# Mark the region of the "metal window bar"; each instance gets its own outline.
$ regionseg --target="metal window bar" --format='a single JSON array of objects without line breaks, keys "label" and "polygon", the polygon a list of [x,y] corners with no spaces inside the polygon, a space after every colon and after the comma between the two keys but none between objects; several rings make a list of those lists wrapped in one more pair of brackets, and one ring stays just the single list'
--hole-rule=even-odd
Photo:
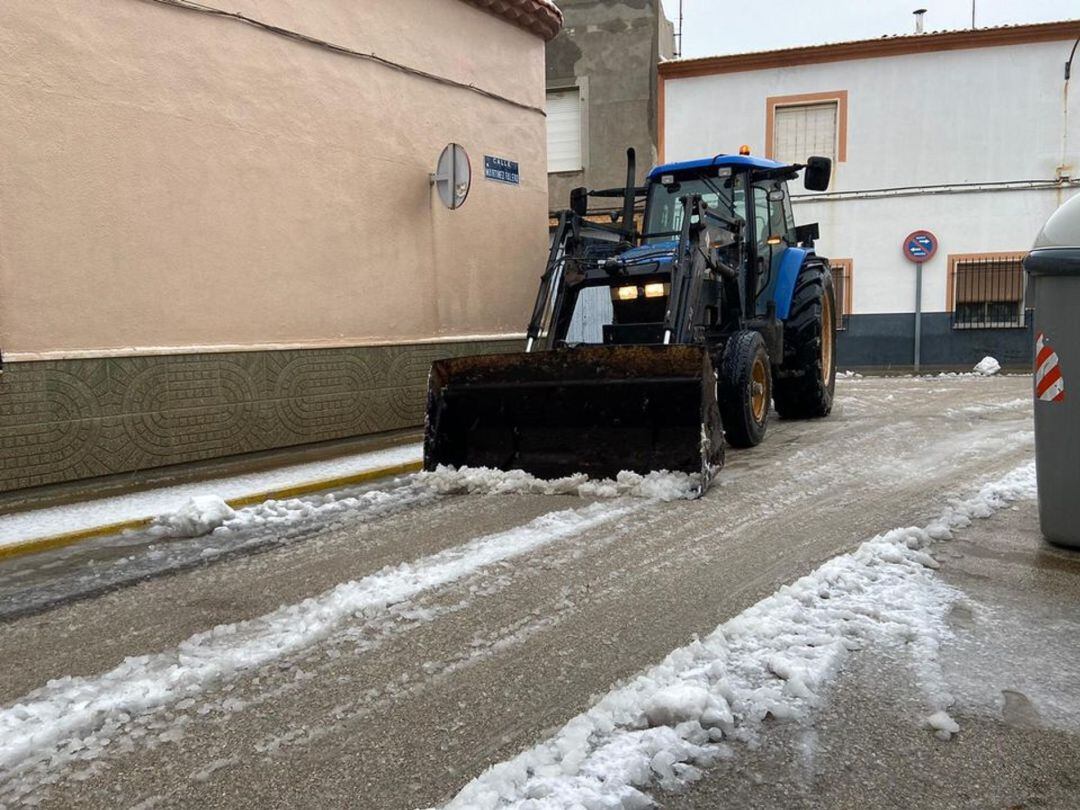
[{"label": "metal window bar", "polygon": [[1024,280],[1021,256],[1011,256],[956,260],[952,268],[952,329],[1020,328],[1025,326]]},{"label": "metal window bar", "polygon": [[846,329],[848,312],[846,307],[848,287],[850,280],[850,274],[848,265],[839,264],[831,267],[836,309],[836,327],[837,331]]}]

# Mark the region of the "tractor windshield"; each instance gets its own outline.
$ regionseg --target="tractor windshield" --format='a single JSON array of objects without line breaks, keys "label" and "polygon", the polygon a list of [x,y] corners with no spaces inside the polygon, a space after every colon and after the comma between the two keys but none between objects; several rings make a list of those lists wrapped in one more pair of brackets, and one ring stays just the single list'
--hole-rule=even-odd
[{"label": "tractor windshield", "polygon": [[695,178],[666,185],[659,183],[651,184],[648,195],[645,229],[645,243],[653,243],[669,241],[678,237],[681,231],[684,207],[681,199],[692,194],[699,194],[712,212],[716,212],[726,219],[741,216],[744,192],[744,177],[742,173],[727,177]]}]

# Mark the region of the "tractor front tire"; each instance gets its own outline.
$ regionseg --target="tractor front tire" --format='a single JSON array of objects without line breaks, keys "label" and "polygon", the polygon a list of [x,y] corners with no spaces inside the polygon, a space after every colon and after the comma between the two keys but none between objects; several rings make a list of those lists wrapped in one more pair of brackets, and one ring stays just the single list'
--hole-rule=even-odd
[{"label": "tractor front tire", "polygon": [[771,390],[770,362],[764,340],[757,331],[741,330],[732,335],[725,344],[718,374],[718,403],[726,440],[732,447],[743,448],[756,446],[763,440],[766,431]]},{"label": "tractor front tire", "polygon": [[832,409],[836,374],[836,339],[835,300],[831,271],[817,263],[804,266],[796,281],[790,312],[784,328],[784,361],[782,367],[774,369],[773,398],[778,415],[785,418],[817,418],[827,416]]}]

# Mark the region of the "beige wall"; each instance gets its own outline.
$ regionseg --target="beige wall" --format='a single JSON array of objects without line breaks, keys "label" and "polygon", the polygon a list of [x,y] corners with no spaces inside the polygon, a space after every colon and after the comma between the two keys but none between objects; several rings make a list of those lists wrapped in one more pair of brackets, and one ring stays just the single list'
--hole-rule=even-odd
[{"label": "beige wall", "polygon": [[[191,347],[346,345],[523,331],[547,248],[545,122],[541,114],[282,38],[237,22],[135,0],[4,0],[0,5],[0,348],[8,360],[137,347],[183,351]],[[212,0],[216,5],[488,89],[541,108],[544,101],[544,43],[540,38],[458,0]],[[474,182],[466,205],[454,213],[443,208],[427,181],[440,149],[448,141],[462,142],[473,160]],[[482,179],[484,153],[520,161],[522,184],[517,188]]]}]

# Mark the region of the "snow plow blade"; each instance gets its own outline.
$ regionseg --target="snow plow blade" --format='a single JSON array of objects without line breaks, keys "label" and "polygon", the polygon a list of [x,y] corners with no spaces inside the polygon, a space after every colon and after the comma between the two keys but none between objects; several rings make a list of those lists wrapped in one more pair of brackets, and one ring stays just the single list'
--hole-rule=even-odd
[{"label": "snow plow blade", "polygon": [[583,472],[592,478],[611,478],[624,469],[640,473],[663,470],[703,474],[703,492],[713,472],[723,464],[723,438],[715,396],[715,375],[707,352],[700,346],[629,345],[584,347],[528,353],[475,356],[435,361],[430,373],[424,448],[424,468],[431,471],[439,465],[520,469],[546,480]]}]

